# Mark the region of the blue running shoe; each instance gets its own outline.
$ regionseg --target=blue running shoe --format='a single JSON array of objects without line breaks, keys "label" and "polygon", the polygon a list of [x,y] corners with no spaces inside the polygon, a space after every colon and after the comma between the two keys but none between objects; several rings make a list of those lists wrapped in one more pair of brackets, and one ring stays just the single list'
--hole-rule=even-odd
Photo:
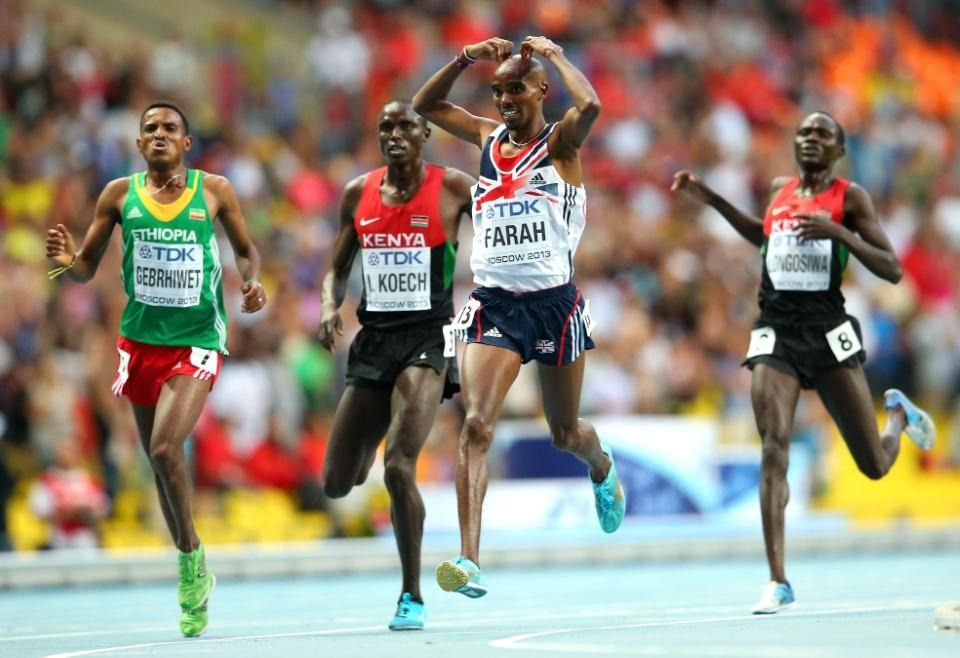
[{"label": "blue running shoe", "polygon": [[388,625],[389,630],[394,631],[408,631],[423,630],[426,617],[425,605],[421,602],[414,601],[410,592],[404,592],[398,602],[396,613]]},{"label": "blue running shoe", "polygon": [[752,614],[774,614],[782,608],[787,607],[794,603],[795,599],[791,584],[784,582],[770,581],[764,586],[760,600],[751,609]]},{"label": "blue running shoe", "polygon": [[625,495],[616,472],[611,449],[605,444],[601,444],[601,449],[611,460],[610,468],[604,481],[600,483],[591,482],[594,491],[596,511],[603,531],[609,533],[616,531],[620,526],[625,514]]},{"label": "blue running shoe", "polygon": [[436,576],[438,584],[444,591],[460,593],[470,598],[479,598],[487,594],[485,579],[479,566],[466,557],[460,556],[454,560],[442,562],[436,569]]},{"label": "blue running shoe", "polygon": [[936,433],[935,426],[929,414],[912,403],[906,395],[897,389],[888,389],[884,395],[884,405],[887,411],[897,406],[901,406],[906,416],[907,424],[904,430],[910,439],[922,450],[930,450],[935,443]]}]

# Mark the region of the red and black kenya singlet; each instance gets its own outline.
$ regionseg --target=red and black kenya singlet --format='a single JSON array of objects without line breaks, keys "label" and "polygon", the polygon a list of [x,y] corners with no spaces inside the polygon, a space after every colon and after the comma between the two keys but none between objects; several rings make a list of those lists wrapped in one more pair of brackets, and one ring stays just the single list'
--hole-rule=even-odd
[{"label": "red and black kenya singlet", "polygon": [[770,203],[763,222],[765,239],[761,249],[763,260],[762,277],[759,293],[760,319],[768,322],[806,324],[832,320],[845,315],[844,298],[840,289],[842,277],[849,257],[847,246],[833,240],[810,240],[802,242],[797,238],[796,225],[804,220],[795,216],[801,214],[819,216],[824,221],[844,223],[844,200],[849,181],[837,177],[829,188],[811,198],[796,195],[800,180],[795,177],[782,187]]},{"label": "red and black kenya singlet", "polygon": [[444,324],[453,316],[452,286],[456,255],[456,236],[448,237],[444,230],[440,208],[444,168],[428,164],[426,175],[415,196],[402,206],[389,206],[382,203],[380,189],[387,167],[372,171],[368,176],[355,214],[354,221],[361,248],[360,255],[363,274],[363,293],[357,317],[366,328],[391,329],[412,324],[427,323]]}]

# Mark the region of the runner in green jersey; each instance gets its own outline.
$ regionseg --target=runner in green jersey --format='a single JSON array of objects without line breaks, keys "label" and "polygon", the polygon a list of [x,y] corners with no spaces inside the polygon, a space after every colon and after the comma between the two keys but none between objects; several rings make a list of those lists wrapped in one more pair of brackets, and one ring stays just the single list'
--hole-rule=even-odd
[{"label": "runner in green jersey", "polygon": [[56,266],[51,275],[65,274],[81,283],[93,278],[116,225],[121,227],[123,246],[122,277],[128,299],[121,321],[118,347],[120,362],[114,393],[130,397],[142,444],[151,461],[164,517],[179,553],[180,630],[185,637],[199,636],[208,626],[207,603],[216,579],[205,567],[204,552],[193,523],[184,442],[193,429],[219,370],[221,355],[226,354],[226,321],[221,286],[221,270],[213,221],[219,219],[234,250],[237,268],[244,280],[242,312],[253,313],[263,308],[267,298],[259,279],[260,257],[248,233],[235,191],[227,178],[186,168],[182,161],[192,142],[185,112],[170,102],[160,100],[148,106],[141,116],[137,145],[147,164],[147,171],[111,181],[99,196],[92,222],[78,251],[72,236],[61,223],[47,232],[46,255]]}]

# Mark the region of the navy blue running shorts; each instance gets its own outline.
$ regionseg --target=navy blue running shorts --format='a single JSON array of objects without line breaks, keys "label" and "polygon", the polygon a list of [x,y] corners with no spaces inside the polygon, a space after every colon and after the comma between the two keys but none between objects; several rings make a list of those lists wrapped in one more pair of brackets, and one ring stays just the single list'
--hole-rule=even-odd
[{"label": "navy blue running shorts", "polygon": [[456,336],[467,343],[477,343],[505,348],[520,354],[522,364],[533,360],[548,365],[560,367],[573,362],[586,350],[593,349],[595,345],[590,336],[593,327],[589,312],[589,303],[572,282],[563,285],[539,291],[516,293],[499,288],[477,288],[471,294],[466,305],[461,309],[453,323]]}]

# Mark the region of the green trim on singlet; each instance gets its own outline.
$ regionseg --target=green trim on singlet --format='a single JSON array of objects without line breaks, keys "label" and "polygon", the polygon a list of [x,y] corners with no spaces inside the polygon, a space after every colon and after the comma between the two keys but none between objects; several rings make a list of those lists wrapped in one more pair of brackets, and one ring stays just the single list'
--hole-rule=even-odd
[{"label": "green trim on singlet", "polygon": [[443,275],[443,286],[444,290],[452,288],[456,264],[456,244],[449,240],[445,244],[444,252]]},{"label": "green trim on singlet", "polygon": [[838,244],[838,251],[837,255],[840,266],[840,270],[839,274],[842,276],[844,273],[848,263],[849,257],[849,247],[843,243]]}]

